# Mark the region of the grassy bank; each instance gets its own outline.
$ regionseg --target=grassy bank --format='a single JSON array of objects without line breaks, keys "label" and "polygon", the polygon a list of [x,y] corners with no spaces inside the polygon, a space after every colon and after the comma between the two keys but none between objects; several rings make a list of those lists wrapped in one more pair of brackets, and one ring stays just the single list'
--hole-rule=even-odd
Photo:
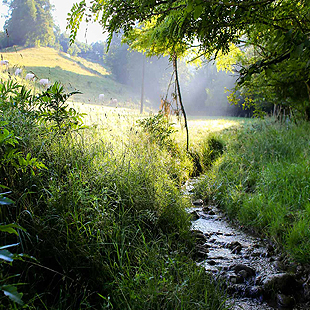
[{"label": "grassy bank", "polygon": [[[27,88],[31,88],[39,92],[42,88],[37,81],[43,78],[48,79],[52,83],[57,81],[65,85],[67,91],[79,90],[82,94],[73,96],[73,99],[78,102],[110,105],[110,98],[116,98],[119,104],[123,106],[128,106],[137,105],[139,98],[128,86],[118,83],[104,67],[98,64],[91,62],[79,57],[72,56],[68,57],[69,55],[51,48],[45,47],[33,48],[20,49],[9,52],[4,52],[0,55],[9,62],[8,69],[5,65],[0,68],[0,78],[6,81],[9,77],[14,79],[19,83],[27,86]],[[36,82],[30,81],[26,81],[25,77],[28,72],[33,72],[37,78]],[[24,72],[19,76],[15,76],[15,72],[16,68],[22,68]],[[105,94],[104,102],[99,102],[98,97],[101,93]]]},{"label": "grassy bank", "polygon": [[132,119],[127,116],[128,125],[122,127],[124,132],[112,135],[111,123],[119,130],[119,114],[113,119],[107,116],[106,125],[83,127],[80,115],[62,105],[64,96],[58,87],[39,99],[18,86],[5,84],[2,88],[0,125],[1,129],[0,142],[0,235],[1,239],[0,290],[5,294],[0,298],[1,309],[15,309],[21,307],[30,309],[223,309],[223,293],[192,259],[193,241],[189,231],[190,221],[185,209],[189,202],[180,195],[179,185],[190,175],[194,164],[170,135],[157,138],[148,126],[142,124],[132,127]]},{"label": "grassy bank", "polygon": [[255,230],[261,234],[266,235],[285,250],[295,261],[310,263],[310,206],[309,202],[310,192],[309,184],[310,176],[309,164],[310,160],[310,152],[309,143],[310,125],[306,123],[296,125],[292,123],[280,124],[267,120],[246,125],[241,129],[231,131],[221,136],[222,140],[226,141],[223,156],[216,161],[212,168],[201,180],[196,189],[196,195],[205,197],[209,203],[215,203],[225,210],[231,219],[236,220],[241,224]]}]

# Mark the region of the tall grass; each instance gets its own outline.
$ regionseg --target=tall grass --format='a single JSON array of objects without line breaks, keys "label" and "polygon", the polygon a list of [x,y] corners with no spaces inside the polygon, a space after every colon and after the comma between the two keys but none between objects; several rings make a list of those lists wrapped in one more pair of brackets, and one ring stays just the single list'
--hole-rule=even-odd
[{"label": "tall grass", "polygon": [[310,127],[308,123],[296,125],[292,123],[284,124],[279,124],[266,121],[262,121],[230,134],[227,139],[224,155],[218,159],[212,169],[202,179],[196,190],[196,195],[204,195],[210,203],[216,203],[224,209],[231,218],[239,221],[242,225],[253,228],[258,232],[268,236],[275,242],[289,253],[294,260],[310,263],[309,222],[310,224],[309,201],[310,190],[309,186],[310,174],[309,166],[310,158],[309,139]]},{"label": "tall grass", "polygon": [[[20,230],[16,240],[19,244],[17,251],[27,254],[24,262],[15,261],[10,268],[0,264],[1,274],[19,274],[18,283],[25,283],[18,288],[23,292],[24,308],[36,309],[224,309],[223,293],[202,268],[196,266],[192,259],[193,241],[189,232],[190,220],[185,208],[189,202],[180,194],[179,185],[187,178],[192,168],[191,161],[182,149],[170,149],[150,140],[147,131],[138,126],[133,130],[130,124],[121,136],[118,132],[111,140],[111,132],[102,126],[93,126],[75,131],[55,132],[53,121],[41,118],[41,122],[37,123],[37,109],[21,111],[20,106],[5,97],[0,106],[3,113],[1,117],[8,129],[13,131],[20,141],[18,150],[23,157],[30,152],[32,157],[43,163],[47,169],[41,168],[21,170],[18,166],[1,166],[0,184],[11,190],[10,198],[15,201],[14,207],[7,206],[1,209],[1,222],[16,222],[26,230]],[[17,305],[2,297],[3,309],[15,309]],[[1,234],[1,242],[8,240],[9,236]],[[107,122],[117,121],[106,118]]]}]

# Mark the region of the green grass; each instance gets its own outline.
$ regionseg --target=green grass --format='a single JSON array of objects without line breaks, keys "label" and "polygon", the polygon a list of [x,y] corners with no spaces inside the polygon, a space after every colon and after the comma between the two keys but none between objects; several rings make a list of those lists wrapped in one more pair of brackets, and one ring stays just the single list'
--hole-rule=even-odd
[{"label": "green grass", "polygon": [[[131,114],[107,113],[99,126],[93,123],[87,128],[62,134],[55,133],[54,124],[43,119],[39,122],[36,110],[29,111],[27,104],[16,99],[11,101],[4,96],[0,104],[2,125],[20,138],[14,148],[23,157],[29,154],[45,165],[47,169],[39,168],[29,165],[22,169],[18,161],[7,161],[0,157],[0,184],[7,187],[2,191],[11,191],[8,195],[16,203],[12,206],[1,206],[0,223],[19,223],[25,230],[19,230],[18,236],[1,234],[1,244],[19,243],[15,253],[25,253],[24,261],[15,261],[9,266],[1,263],[0,272],[7,280],[6,284],[18,284],[18,290],[23,292],[24,308],[31,309],[224,309],[225,298],[222,289],[192,260],[193,241],[189,231],[190,219],[185,210],[190,202],[180,194],[180,184],[187,179],[193,168],[191,160],[181,147],[167,148],[150,139],[149,133],[135,123],[136,117]],[[14,309],[19,307],[3,296],[1,300],[2,309]],[[10,154],[10,146],[0,145],[0,155]],[[17,274],[21,275],[13,278],[7,277]]]},{"label": "green grass", "polygon": [[224,155],[216,161],[213,167],[201,180],[196,189],[196,195],[205,197],[211,203],[216,203],[227,212],[230,218],[237,220],[243,225],[254,229],[259,233],[269,237],[281,247],[295,260],[310,263],[309,221],[310,223],[309,202],[310,189],[309,185],[310,173],[309,164],[310,160],[309,141],[310,127],[308,123],[296,125],[292,123],[280,125],[267,120],[255,123],[251,126],[246,126],[241,130],[234,131],[223,137],[226,142]]},{"label": "green grass", "polygon": [[[78,90],[83,94],[73,96],[74,101],[95,104],[99,104],[98,97],[101,93],[105,94],[104,105],[110,105],[110,98],[116,98],[119,105],[130,107],[137,104],[139,101],[138,96],[128,87],[115,81],[107,70],[99,64],[93,63],[79,57],[73,57],[68,58],[65,53],[57,51],[51,48],[42,47],[40,48],[35,48],[19,49],[15,51],[1,53],[3,59],[9,60],[9,66],[8,70],[3,66],[1,69],[0,76],[3,80],[7,80],[9,76],[8,71],[10,72],[10,76],[17,80],[18,83],[22,83],[37,91],[41,91],[42,87],[36,82],[32,82],[26,81],[22,78],[29,72],[35,73],[38,79],[47,78],[53,83],[57,81],[62,83],[66,87],[67,91]],[[22,77],[15,77],[14,72],[17,67],[23,68],[23,72]]]}]

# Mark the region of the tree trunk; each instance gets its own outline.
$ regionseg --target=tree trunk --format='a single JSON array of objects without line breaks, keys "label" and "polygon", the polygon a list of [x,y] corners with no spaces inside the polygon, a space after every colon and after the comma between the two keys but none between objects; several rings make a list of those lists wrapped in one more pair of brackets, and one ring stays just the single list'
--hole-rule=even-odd
[{"label": "tree trunk", "polygon": [[307,91],[309,99],[309,104],[306,108],[306,112],[305,110],[307,121],[309,121],[310,119],[310,88],[309,81],[310,80],[306,81],[305,82],[307,89]]},{"label": "tree trunk", "polygon": [[143,55],[142,72],[142,76],[141,93],[141,97],[140,114],[144,113],[143,112],[144,98],[144,88],[145,72],[145,56]]},{"label": "tree trunk", "polygon": [[186,131],[186,138],[187,136],[186,143],[186,149],[188,152],[189,146],[189,133],[188,129],[187,118],[185,110],[183,104],[180,87],[178,75],[177,60],[177,56],[175,53],[172,55],[173,67],[175,75],[175,81],[177,88],[177,96],[179,99],[181,109],[184,119],[184,123]]}]

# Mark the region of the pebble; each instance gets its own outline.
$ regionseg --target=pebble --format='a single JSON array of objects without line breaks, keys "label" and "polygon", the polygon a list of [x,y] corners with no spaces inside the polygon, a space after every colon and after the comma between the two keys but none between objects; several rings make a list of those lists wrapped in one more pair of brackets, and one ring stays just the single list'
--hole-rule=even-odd
[{"label": "pebble", "polygon": [[294,276],[294,275],[286,273],[277,273],[279,274],[274,274],[267,277],[263,282],[263,287],[266,293],[267,292],[273,292],[280,293],[286,295],[288,295],[300,289],[301,289],[301,285],[297,282]]},{"label": "pebble", "polygon": [[215,264],[217,263],[213,260],[210,260],[206,262],[211,266],[217,265]]}]

